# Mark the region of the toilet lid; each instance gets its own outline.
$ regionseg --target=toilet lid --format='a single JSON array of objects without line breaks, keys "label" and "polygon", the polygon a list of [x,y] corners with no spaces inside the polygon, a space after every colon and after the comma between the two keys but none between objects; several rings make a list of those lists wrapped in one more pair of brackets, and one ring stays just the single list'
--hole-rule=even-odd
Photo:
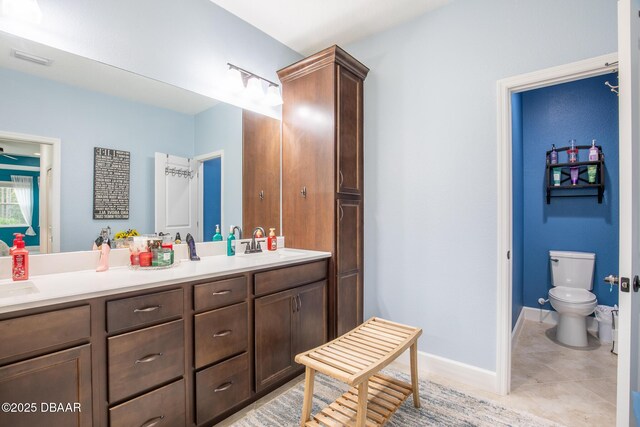
[{"label": "toilet lid", "polygon": [[550,289],[549,294],[555,298],[560,301],[566,302],[579,303],[587,303],[592,302],[596,300],[596,296],[592,293],[585,289],[565,287],[560,286],[558,287],[554,287]]}]

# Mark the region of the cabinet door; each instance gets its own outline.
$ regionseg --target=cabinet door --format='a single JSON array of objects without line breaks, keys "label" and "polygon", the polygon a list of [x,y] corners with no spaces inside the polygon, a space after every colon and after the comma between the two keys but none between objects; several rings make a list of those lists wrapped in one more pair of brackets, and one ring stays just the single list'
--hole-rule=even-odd
[{"label": "cabinet door", "polygon": [[268,233],[268,228],[273,227],[279,229],[280,225],[280,121],[251,111],[243,110],[242,119],[243,136],[242,205],[242,227],[247,235],[258,226],[265,228]]},{"label": "cabinet door", "polygon": [[294,309],[296,308],[294,298],[296,289],[294,289],[255,299],[255,357],[256,391],[260,391],[292,372],[296,367],[293,358]]},{"label": "cabinet door", "polygon": [[336,180],[337,186],[336,191],[339,193],[361,195],[363,179],[363,150],[362,91],[363,81],[342,67],[337,66],[337,80],[338,98],[337,113],[338,118],[337,127],[337,175]]},{"label": "cabinet door", "polygon": [[362,228],[363,224],[362,213],[362,202],[359,200],[338,199],[337,204],[337,236],[336,263],[338,274],[342,275],[360,270],[362,262]]},{"label": "cabinet door", "polygon": [[283,152],[282,156],[283,176],[282,211],[283,231],[288,247],[330,251],[334,251],[334,237],[335,163],[335,68],[331,63],[308,74],[283,83]]},{"label": "cabinet door", "polygon": [[337,336],[345,334],[359,325],[362,321],[363,313],[362,315],[361,273],[357,272],[337,277],[337,294],[336,298],[337,312]]},{"label": "cabinet door", "polygon": [[327,281],[323,281],[297,288],[297,292],[298,304],[296,314],[296,335],[294,356],[299,353],[309,350],[322,344],[327,341],[327,312],[326,295]]},{"label": "cabinet door", "polygon": [[17,404],[34,403],[36,407],[29,407],[30,412],[0,412],[0,426],[25,427],[41,426],[54,427],[92,426],[91,379],[91,362],[90,345],[85,345],[5,366],[0,369],[0,401]]},{"label": "cabinet door", "polygon": [[338,227],[337,231],[336,272],[335,311],[337,332],[338,336],[348,332],[363,321],[363,283],[362,279],[363,235],[362,200],[348,200],[338,199],[337,204]]}]

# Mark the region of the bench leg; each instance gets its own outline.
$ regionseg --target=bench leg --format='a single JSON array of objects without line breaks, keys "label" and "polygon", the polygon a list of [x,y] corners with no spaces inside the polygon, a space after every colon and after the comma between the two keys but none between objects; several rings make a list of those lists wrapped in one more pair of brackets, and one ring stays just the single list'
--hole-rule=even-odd
[{"label": "bench leg", "polygon": [[416,408],[420,408],[419,389],[418,375],[417,358],[417,342],[416,342],[410,346],[410,358],[411,376],[412,390],[414,406]]},{"label": "bench leg", "polygon": [[368,387],[368,380],[364,380],[358,387],[358,406],[356,423],[355,427],[365,427],[367,416]]},{"label": "bench leg", "polygon": [[314,384],[315,370],[309,367],[306,367],[305,378],[305,389],[302,411],[300,426],[303,427],[305,426],[306,422],[311,420],[311,416],[312,404],[314,389]]}]

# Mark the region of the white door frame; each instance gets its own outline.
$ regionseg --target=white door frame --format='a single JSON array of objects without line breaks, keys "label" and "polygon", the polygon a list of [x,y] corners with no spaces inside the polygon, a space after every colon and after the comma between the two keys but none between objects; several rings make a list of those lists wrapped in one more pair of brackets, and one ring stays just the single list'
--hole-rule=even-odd
[{"label": "white door frame", "polygon": [[208,160],[219,158],[221,159],[221,176],[220,183],[221,187],[220,192],[221,200],[220,207],[221,213],[220,226],[221,232],[224,236],[224,202],[224,150],[219,150],[217,151],[211,152],[200,155],[194,157],[194,161],[198,162],[197,168],[198,174],[198,232],[197,241],[204,242],[203,229],[203,191],[204,187],[203,182],[203,163]]},{"label": "white door frame", "polygon": [[52,184],[51,205],[52,212],[51,215],[51,234],[52,238],[51,243],[51,248],[54,253],[60,252],[60,236],[61,232],[60,228],[61,206],[61,139],[28,134],[0,131],[0,139],[17,142],[37,144],[47,144],[52,146],[53,150]]},{"label": "white door frame", "polygon": [[511,96],[516,93],[610,73],[614,67],[606,64],[614,63],[618,60],[617,52],[589,59],[504,79],[497,81],[498,133],[498,145],[497,149],[498,163],[497,185],[498,189],[497,238],[498,279],[497,284],[496,380],[497,392],[503,395],[509,394],[511,381],[512,296],[512,285],[511,262],[507,255],[512,252],[512,123]]}]

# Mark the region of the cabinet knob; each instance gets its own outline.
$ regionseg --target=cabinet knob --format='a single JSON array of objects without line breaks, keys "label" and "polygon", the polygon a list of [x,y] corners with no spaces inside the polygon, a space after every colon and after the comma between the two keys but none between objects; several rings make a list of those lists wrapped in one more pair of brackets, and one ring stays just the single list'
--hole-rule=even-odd
[{"label": "cabinet knob", "polygon": [[260,200],[264,200],[264,192],[262,189],[259,193],[259,196]]},{"label": "cabinet knob", "polygon": [[306,186],[303,186],[302,190],[300,191],[301,195],[305,198],[307,197],[307,191]]}]

